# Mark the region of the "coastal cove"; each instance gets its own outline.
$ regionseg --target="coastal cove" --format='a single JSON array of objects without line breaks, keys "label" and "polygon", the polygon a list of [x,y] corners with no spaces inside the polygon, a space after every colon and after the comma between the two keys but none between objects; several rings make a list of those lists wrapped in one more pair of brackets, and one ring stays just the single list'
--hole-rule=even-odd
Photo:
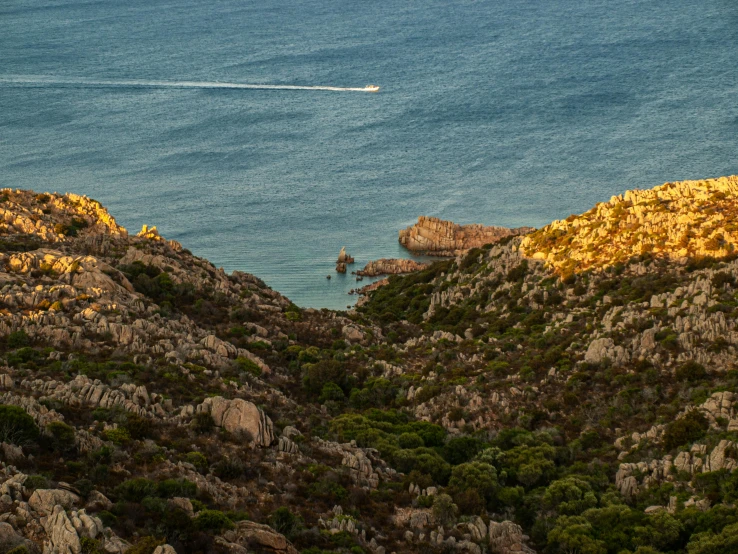
[{"label": "coastal cove", "polygon": [[[0,7],[0,187],[82,193],[102,202],[129,230],[156,223],[160,232],[228,271],[242,270],[256,275],[300,306],[342,309],[356,301],[347,291],[371,281],[334,273],[336,255],[343,245],[356,257],[356,270],[370,260],[411,257],[397,242],[397,234],[423,214],[463,224],[540,227],[629,189],[653,187],[655,183],[738,173],[738,111],[736,107],[738,42],[735,5],[724,0],[617,3],[589,0],[578,3],[575,15],[566,0],[537,3],[504,2],[346,3],[334,1],[279,3],[224,0],[216,4],[184,0],[166,2],[94,0],[83,4],[66,0],[6,0]],[[233,82],[282,85],[361,87],[373,82],[382,88],[377,94],[292,90],[236,90],[10,84],[5,79],[15,75],[62,80]]]}]

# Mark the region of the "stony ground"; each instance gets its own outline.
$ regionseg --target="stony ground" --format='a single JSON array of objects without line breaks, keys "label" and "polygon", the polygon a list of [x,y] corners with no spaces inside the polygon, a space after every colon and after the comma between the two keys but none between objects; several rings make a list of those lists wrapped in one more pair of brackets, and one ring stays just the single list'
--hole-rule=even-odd
[{"label": "stony ground", "polygon": [[736,178],[673,184],[629,193],[525,237],[511,237],[402,277],[393,276],[352,312],[301,309],[247,273],[227,274],[149,227],[132,237],[96,202],[83,197],[0,190],[0,349],[0,551],[80,553],[299,552],[399,552],[704,553],[738,551],[738,408],[736,359],[738,300],[738,265],[732,247]]}]

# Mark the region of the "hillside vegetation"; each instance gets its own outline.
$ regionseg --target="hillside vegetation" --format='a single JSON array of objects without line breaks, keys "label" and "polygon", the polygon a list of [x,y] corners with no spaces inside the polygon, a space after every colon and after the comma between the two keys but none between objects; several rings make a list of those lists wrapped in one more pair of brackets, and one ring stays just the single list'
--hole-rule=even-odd
[{"label": "hillside vegetation", "polygon": [[710,553],[738,551],[738,420],[737,369],[738,261],[733,257],[736,177],[669,184],[650,191],[633,191],[527,236],[508,238],[406,276],[393,276],[352,312],[301,309],[246,272],[226,273],[149,228],[130,236],[99,204],[84,197],[5,190],[1,192],[0,366],[0,552],[156,552],[449,553]]}]

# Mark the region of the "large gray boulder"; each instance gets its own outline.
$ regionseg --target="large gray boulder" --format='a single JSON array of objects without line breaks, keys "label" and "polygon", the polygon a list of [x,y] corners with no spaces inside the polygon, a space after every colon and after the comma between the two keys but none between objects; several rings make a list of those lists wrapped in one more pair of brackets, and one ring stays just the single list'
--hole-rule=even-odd
[{"label": "large gray boulder", "polygon": [[213,397],[207,399],[196,408],[198,413],[209,413],[212,417],[216,426],[222,427],[232,434],[245,434],[259,446],[270,446],[275,439],[272,422],[266,414],[254,404],[242,399],[235,399],[229,400],[222,397]]},{"label": "large gray boulder", "polygon": [[54,510],[55,506],[59,505],[63,508],[70,508],[76,504],[80,500],[78,496],[69,491],[60,489],[36,489],[33,493],[28,501],[29,506],[35,511],[42,515],[46,515],[51,514]]}]

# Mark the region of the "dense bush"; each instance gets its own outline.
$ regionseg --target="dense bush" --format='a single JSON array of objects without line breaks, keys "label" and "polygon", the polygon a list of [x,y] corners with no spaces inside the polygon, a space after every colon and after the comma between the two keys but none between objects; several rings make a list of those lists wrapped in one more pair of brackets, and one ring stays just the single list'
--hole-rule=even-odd
[{"label": "dense bush", "polygon": [[709,423],[703,414],[697,410],[691,410],[684,416],[668,424],[665,429],[663,439],[664,447],[669,450],[679,447],[698,440],[704,436],[709,428]]},{"label": "dense bush", "polygon": [[46,427],[46,432],[50,435],[52,448],[61,452],[67,452],[73,449],[75,445],[75,433],[74,428],[60,421],[56,421],[48,424]]},{"label": "dense bush", "polygon": [[208,531],[216,533],[220,532],[226,529],[230,529],[234,527],[233,522],[223,512],[216,510],[203,510],[194,518],[194,526],[199,530],[204,531]]},{"label": "dense bush", "polygon": [[194,497],[197,492],[197,486],[193,483],[184,479],[169,479],[158,482],[143,478],[135,478],[122,483],[115,488],[115,493],[120,499],[132,502],[142,502],[146,497],[155,498]]},{"label": "dense bush", "polygon": [[21,446],[37,440],[39,436],[39,430],[32,417],[27,414],[23,409],[17,406],[9,405],[0,405],[0,442],[5,442]]},{"label": "dense bush", "polygon": [[708,374],[704,366],[701,364],[693,360],[689,360],[680,366],[675,372],[675,376],[678,381],[695,382],[706,378]]}]

